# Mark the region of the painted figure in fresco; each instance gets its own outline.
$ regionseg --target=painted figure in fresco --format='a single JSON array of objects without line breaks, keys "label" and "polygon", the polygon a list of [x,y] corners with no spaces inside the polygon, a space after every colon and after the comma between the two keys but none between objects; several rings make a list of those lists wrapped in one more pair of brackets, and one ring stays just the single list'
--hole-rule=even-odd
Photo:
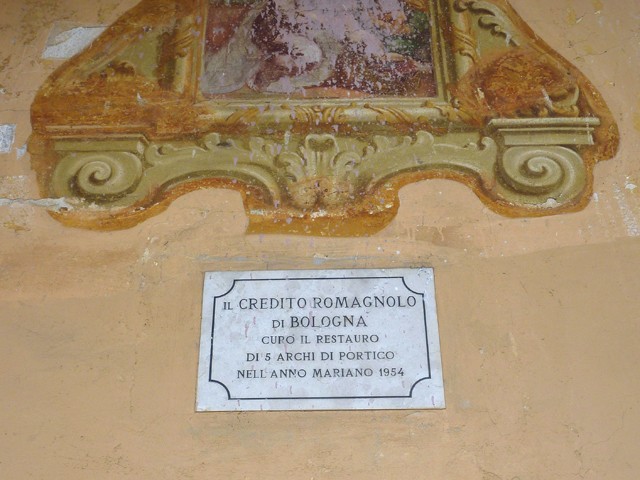
[{"label": "painted figure in fresco", "polygon": [[[423,12],[408,11],[402,0],[265,0],[260,2],[247,2],[234,8],[217,9],[209,22],[207,33],[207,50],[203,80],[203,92],[210,94],[228,93],[246,87],[259,92],[290,93],[312,88],[337,91],[345,90],[370,94],[406,94],[412,92],[425,94],[431,84],[431,63],[427,16]],[[226,15],[218,15],[224,10]]]}]

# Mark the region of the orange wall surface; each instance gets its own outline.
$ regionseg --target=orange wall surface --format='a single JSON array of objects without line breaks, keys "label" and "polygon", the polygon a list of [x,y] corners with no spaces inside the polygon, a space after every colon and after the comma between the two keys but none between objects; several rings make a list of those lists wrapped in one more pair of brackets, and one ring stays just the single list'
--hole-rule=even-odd
[{"label": "orange wall surface", "polygon": [[[0,124],[18,125],[12,152],[0,155],[0,479],[255,479],[634,480],[640,477],[640,121],[640,3],[632,0],[512,0],[512,5],[543,39],[580,69],[601,92],[621,127],[621,147],[616,157],[595,167],[595,197],[582,212],[534,219],[507,219],[489,211],[466,186],[445,180],[429,180],[402,188],[400,212],[390,226],[374,236],[362,238],[325,238],[279,235],[246,235],[246,217],[238,192],[204,189],[179,198],[164,212],[127,231],[99,232],[64,227],[49,216],[23,148],[31,132],[29,109],[38,88],[61,62],[42,59],[42,52],[54,22],[106,26],[135,4],[135,0],[5,0],[0,18]],[[444,411],[376,411],[233,413],[194,413],[203,272],[216,270],[410,267],[434,266],[447,407]]]}]

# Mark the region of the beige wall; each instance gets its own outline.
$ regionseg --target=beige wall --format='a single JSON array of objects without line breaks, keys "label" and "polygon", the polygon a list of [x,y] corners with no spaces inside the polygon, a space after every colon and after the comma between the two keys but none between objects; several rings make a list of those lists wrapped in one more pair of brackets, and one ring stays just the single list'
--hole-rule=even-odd
[{"label": "beige wall", "polygon": [[[539,35],[582,70],[602,92],[621,127],[622,144],[618,157],[595,168],[597,198],[581,213],[537,219],[506,219],[488,211],[466,187],[449,181],[426,181],[402,189],[400,214],[389,228],[370,238],[346,239],[244,235],[246,221],[239,194],[228,191],[200,191],[179,199],[166,212],[130,230],[104,233],[65,228],[50,218],[44,208],[18,200],[0,210],[0,479],[39,479],[281,479],[400,478],[506,480],[634,480],[640,476],[640,345],[640,87],[640,3],[632,0],[513,0],[512,4]],[[194,414],[202,272],[209,270],[299,268],[417,266],[435,266],[447,404],[445,411]],[[53,21],[65,20],[87,25],[109,23],[136,1],[6,0],[0,22],[0,123],[17,123],[16,147],[22,147],[30,133],[28,109],[37,88],[59,63],[39,59]],[[0,156],[0,198],[38,198],[29,158],[16,150]]]}]

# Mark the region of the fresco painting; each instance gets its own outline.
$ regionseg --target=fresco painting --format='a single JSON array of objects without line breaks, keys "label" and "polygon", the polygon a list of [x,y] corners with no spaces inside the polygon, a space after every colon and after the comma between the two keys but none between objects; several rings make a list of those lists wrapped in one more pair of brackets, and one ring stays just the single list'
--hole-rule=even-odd
[{"label": "fresco painting", "polygon": [[201,91],[210,96],[230,94],[262,93],[295,95],[303,97],[357,97],[381,95],[396,95],[430,97],[436,93],[430,39],[430,19],[426,2],[414,2],[410,5],[402,0],[348,0],[344,1],[294,0],[238,0],[229,2],[215,1],[210,4],[206,33],[206,43]]},{"label": "fresco painting", "polygon": [[492,210],[508,216],[541,216],[581,210],[591,201],[595,163],[614,157],[620,141],[616,122],[600,94],[582,73],[535,35],[505,0],[143,0],[95,40],[90,47],[60,67],[41,88],[32,105],[33,134],[29,147],[44,197],[65,199],[73,208],[51,214],[66,224],[97,229],[127,228],[165,210],[176,197],[201,188],[226,188],[240,192],[249,221],[247,232],[337,236],[372,235],[390,225],[400,208],[399,190],[407,184],[434,178],[463,182]]}]

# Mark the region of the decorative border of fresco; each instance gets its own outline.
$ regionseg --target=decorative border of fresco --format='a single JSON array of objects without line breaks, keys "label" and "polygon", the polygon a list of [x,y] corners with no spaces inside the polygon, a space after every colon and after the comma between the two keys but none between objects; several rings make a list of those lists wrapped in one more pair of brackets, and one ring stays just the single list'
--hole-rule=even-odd
[{"label": "decorative border of fresco", "polygon": [[126,228],[162,211],[179,195],[201,188],[230,188],[241,192],[250,222],[249,231],[334,235],[365,235],[380,230],[393,219],[399,206],[398,191],[403,185],[429,178],[447,178],[467,184],[490,209],[509,216],[540,216],[583,209],[591,195],[595,162],[613,157],[618,145],[618,129],[600,94],[576,68],[554,52],[530,30],[506,2],[499,0],[412,0],[430,11],[434,70],[439,93],[433,98],[289,99],[265,94],[242,100],[205,98],[199,90],[208,2],[204,0],[144,0],[105,31],[90,47],[60,67],[41,88],[33,104],[30,151],[43,195],[65,197],[74,208],[51,215],[68,225],[101,229]]}]

